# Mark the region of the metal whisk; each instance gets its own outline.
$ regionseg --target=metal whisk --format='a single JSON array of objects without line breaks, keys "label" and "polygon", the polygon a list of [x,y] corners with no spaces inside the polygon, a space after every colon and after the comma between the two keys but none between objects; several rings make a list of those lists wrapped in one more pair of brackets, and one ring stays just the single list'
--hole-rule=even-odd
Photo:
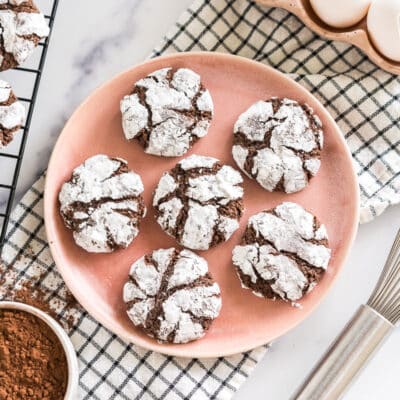
[{"label": "metal whisk", "polygon": [[353,317],[310,374],[297,392],[291,399],[296,400],[339,400],[353,379],[392,330],[400,319],[400,230],[399,230],[379,280],[367,304],[360,307]]},{"label": "metal whisk", "polygon": [[367,304],[377,312],[383,316],[394,325],[400,320],[400,230],[399,230],[385,265],[384,269],[376,286]]}]

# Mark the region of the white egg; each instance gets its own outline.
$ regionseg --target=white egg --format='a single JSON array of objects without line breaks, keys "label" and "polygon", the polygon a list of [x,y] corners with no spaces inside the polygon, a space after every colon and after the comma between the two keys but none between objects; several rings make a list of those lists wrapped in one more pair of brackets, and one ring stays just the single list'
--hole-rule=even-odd
[{"label": "white egg", "polygon": [[395,61],[400,61],[400,0],[375,0],[369,10],[367,20],[367,26],[370,37],[376,48],[385,56]]},{"label": "white egg", "polygon": [[371,0],[337,0],[333,1],[327,0],[310,0],[311,6],[322,21],[331,26],[338,28],[345,28],[354,25],[363,19],[367,15],[368,9],[371,3]]}]

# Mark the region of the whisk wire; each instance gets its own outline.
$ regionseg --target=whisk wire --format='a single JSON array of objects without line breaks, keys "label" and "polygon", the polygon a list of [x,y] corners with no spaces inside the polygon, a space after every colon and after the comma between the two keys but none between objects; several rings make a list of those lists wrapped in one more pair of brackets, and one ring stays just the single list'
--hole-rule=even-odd
[{"label": "whisk wire", "polygon": [[378,312],[384,317],[392,323],[395,324],[400,320],[400,230],[399,230],[388,257],[385,266],[376,286],[367,304]]}]

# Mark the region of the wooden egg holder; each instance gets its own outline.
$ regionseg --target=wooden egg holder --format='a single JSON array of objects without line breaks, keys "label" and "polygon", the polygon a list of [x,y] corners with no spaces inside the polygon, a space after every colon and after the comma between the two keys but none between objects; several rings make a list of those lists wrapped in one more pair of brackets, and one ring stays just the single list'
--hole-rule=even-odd
[{"label": "wooden egg holder", "polygon": [[395,62],[382,55],[374,46],[368,34],[367,28],[366,17],[357,24],[349,28],[336,28],[326,25],[316,14],[312,8],[309,0],[255,0],[260,4],[271,7],[277,7],[285,9],[295,15],[307,26],[319,35],[328,39],[341,41],[349,43],[361,49],[369,58],[373,62],[382,69],[394,74],[400,75],[400,62]]}]

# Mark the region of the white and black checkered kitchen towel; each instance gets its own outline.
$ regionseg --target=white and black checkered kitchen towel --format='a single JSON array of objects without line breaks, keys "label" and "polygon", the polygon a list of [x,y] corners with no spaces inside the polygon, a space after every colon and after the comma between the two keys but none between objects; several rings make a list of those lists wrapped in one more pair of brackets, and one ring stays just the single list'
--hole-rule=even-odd
[{"label": "white and black checkered kitchen towel", "polygon": [[[264,8],[246,0],[196,0],[194,4],[185,12],[160,46],[154,52],[154,56],[176,51],[207,50],[234,53],[266,63],[288,74],[318,97],[337,121],[345,136],[352,152],[360,183],[362,207],[361,222],[369,221],[382,212],[388,205],[400,203],[400,78],[382,71],[369,61],[359,50],[346,44],[322,40],[307,28],[295,17],[282,9]],[[82,310],[76,309],[76,321],[70,333],[78,354],[81,368],[81,399],[229,399],[240,386],[265,353],[267,347],[261,347],[249,352],[231,357],[205,360],[168,357],[127,344],[105,329]],[[66,288],[57,272],[46,241],[43,219],[43,192],[44,178],[41,178],[24,197],[13,213],[9,235],[2,256],[9,267],[5,274],[12,285],[28,278],[48,293],[50,303],[57,308],[61,318],[67,319],[71,312],[61,302],[66,299]]]}]

